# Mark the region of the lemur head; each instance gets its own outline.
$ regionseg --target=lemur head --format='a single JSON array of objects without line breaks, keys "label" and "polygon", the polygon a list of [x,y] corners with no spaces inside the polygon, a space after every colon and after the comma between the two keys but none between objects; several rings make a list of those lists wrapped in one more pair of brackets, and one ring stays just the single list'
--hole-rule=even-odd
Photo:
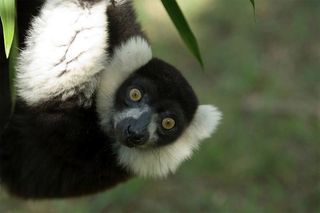
[{"label": "lemur head", "polygon": [[143,176],[164,177],[176,170],[183,161],[191,157],[193,150],[199,146],[200,141],[210,136],[219,122],[221,114],[214,106],[199,106],[197,98],[191,86],[176,68],[159,59],[153,58],[148,43],[140,38],[133,38],[116,50],[112,62],[102,78],[97,97],[97,106],[102,128],[109,136],[113,136],[115,140],[114,148],[120,164],[136,175]]},{"label": "lemur head", "polygon": [[198,100],[191,87],[179,72],[172,66],[158,59],[152,59],[145,65],[136,71],[126,79],[116,92],[114,106],[115,113],[110,121],[111,132],[115,132],[116,140],[122,144],[130,148],[143,149],[150,149],[170,144],[174,142],[182,133],[184,129],[188,126],[192,119],[198,106]]}]

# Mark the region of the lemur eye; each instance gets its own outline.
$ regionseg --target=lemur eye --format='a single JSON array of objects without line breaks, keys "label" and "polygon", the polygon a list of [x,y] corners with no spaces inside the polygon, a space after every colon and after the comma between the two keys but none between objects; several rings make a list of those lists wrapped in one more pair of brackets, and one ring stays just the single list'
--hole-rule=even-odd
[{"label": "lemur eye", "polygon": [[162,120],[162,127],[167,130],[170,130],[174,128],[176,124],[175,120],[172,118],[166,118]]},{"label": "lemur eye", "polygon": [[135,88],[133,89],[131,89],[129,95],[130,95],[130,99],[135,102],[137,102],[141,100],[142,98],[142,94],[140,90]]}]

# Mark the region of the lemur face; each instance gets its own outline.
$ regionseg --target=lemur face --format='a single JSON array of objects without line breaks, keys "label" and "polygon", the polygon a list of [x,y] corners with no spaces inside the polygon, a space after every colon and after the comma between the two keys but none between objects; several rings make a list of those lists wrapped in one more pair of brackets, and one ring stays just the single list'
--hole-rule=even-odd
[{"label": "lemur face", "polygon": [[111,119],[110,131],[115,133],[115,140],[126,146],[132,148],[144,149],[162,146],[172,143],[179,137],[190,122],[198,106],[198,101],[191,87],[178,71],[173,67],[157,59],[153,59],[149,63],[132,74],[120,87],[117,91],[115,98],[115,103],[114,108],[115,112]]},{"label": "lemur face", "polygon": [[137,37],[129,40],[114,52],[112,63],[108,67],[103,74],[98,91],[96,100],[97,110],[100,120],[100,126],[107,135],[114,138],[114,153],[117,157],[119,164],[135,175],[146,177],[165,177],[176,170],[180,164],[191,157],[193,152],[199,147],[201,141],[209,137],[213,133],[222,115],[214,106],[206,105],[199,105],[196,95],[189,84],[177,69],[163,61],[153,58],[151,50],[147,42]]}]

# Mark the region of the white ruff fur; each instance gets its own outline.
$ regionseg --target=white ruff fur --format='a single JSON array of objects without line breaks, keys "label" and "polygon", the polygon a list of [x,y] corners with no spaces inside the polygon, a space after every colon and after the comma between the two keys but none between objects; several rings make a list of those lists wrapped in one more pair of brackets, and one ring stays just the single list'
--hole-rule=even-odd
[{"label": "white ruff fur", "polygon": [[146,40],[140,37],[133,37],[125,43],[119,47],[115,49],[114,55],[109,65],[105,69],[101,77],[101,82],[99,87],[97,91],[97,110],[100,120],[101,126],[108,126],[110,120],[110,116],[114,113],[114,109],[113,111],[115,93],[120,86],[128,76],[141,67],[148,63],[152,58],[152,52],[150,47]]},{"label": "white ruff fur", "polygon": [[40,12],[39,16],[34,18],[26,40],[26,47],[21,53],[18,59],[16,84],[19,96],[30,105],[40,104],[60,95],[65,99],[74,94],[76,89],[84,85],[89,85],[88,93],[92,94],[97,83],[96,75],[104,69],[108,56],[106,52],[108,36],[107,29],[108,24],[106,12],[110,0],[104,0],[98,1],[91,5],[87,3],[80,4],[78,0],[47,0]]},{"label": "white ruff fur", "polygon": [[174,173],[181,163],[188,159],[192,156],[193,151],[199,147],[201,141],[210,137],[218,125],[222,115],[214,106],[207,105],[203,105],[198,107],[197,111],[193,120],[190,125],[179,139],[172,144],[163,147],[152,149],[132,149],[125,146],[119,146],[118,159],[121,164],[136,175],[144,177],[163,178],[172,173]]}]

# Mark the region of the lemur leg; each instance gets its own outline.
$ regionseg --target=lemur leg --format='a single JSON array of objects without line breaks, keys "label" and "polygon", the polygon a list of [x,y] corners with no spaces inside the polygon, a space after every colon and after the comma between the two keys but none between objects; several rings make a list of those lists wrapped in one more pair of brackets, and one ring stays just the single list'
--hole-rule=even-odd
[{"label": "lemur leg", "polygon": [[148,42],[147,37],[142,30],[140,24],[137,20],[136,14],[131,0],[114,0],[115,7],[111,4],[107,11],[109,23],[108,29],[109,33],[109,47],[108,52],[112,57],[115,49],[120,47],[124,45],[130,39],[137,37],[141,38]]},{"label": "lemur leg", "polygon": [[18,93],[18,97],[25,101],[28,105],[32,106],[45,103],[53,99],[65,100],[79,94],[83,94],[86,99],[90,99],[95,90],[98,80],[97,76],[104,68],[108,58],[106,51],[108,48],[108,20],[106,12],[110,0],[91,1],[75,0],[46,0],[38,16],[37,15],[33,20],[25,42],[25,47],[22,51],[18,59],[16,84]]}]

